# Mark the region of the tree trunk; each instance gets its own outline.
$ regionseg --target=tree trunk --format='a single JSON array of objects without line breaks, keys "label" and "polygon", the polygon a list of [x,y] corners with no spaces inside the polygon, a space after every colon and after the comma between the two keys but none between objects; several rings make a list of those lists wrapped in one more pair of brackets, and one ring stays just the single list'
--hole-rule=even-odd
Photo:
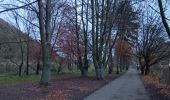
[{"label": "tree trunk", "polygon": [[119,74],[119,64],[117,64],[116,70],[117,68],[116,73],[117,74]]},{"label": "tree trunk", "polygon": [[111,74],[112,74],[113,70],[113,65],[111,65],[110,64],[108,73]]},{"label": "tree trunk", "polygon": [[[24,56],[23,52],[24,54],[23,48],[21,43],[18,45],[20,45],[21,53],[21,64],[19,66],[19,76],[23,75],[22,74],[22,68],[24,60],[24,59],[23,55]],[[20,39],[20,41],[21,41],[21,40]]]},{"label": "tree trunk", "polygon": [[88,67],[83,67],[81,70],[81,77],[87,77],[88,75]]},{"label": "tree trunk", "polygon": [[38,62],[37,65],[36,71],[36,75],[39,75],[40,66],[40,62]]},{"label": "tree trunk", "polygon": [[113,60],[112,51],[110,54],[111,57],[109,59],[109,69],[108,73],[111,74],[112,74],[113,70]]},{"label": "tree trunk", "polygon": [[29,75],[29,34],[27,40],[28,40],[27,45],[27,52],[26,65],[26,75]]},{"label": "tree trunk", "polygon": [[50,78],[50,60],[51,56],[50,58],[51,53],[50,55],[51,49],[50,51],[51,46],[50,42],[50,38],[51,34],[50,36],[51,29],[50,25],[51,19],[51,0],[47,0],[46,3],[46,12],[45,23],[44,21],[44,17],[45,13],[44,15],[45,10],[44,12],[43,2],[42,0],[38,0],[38,4],[39,12],[38,16],[39,20],[40,30],[41,43],[42,49],[42,58],[43,66],[42,73],[41,77],[40,84],[46,86],[49,84]]},{"label": "tree trunk", "polygon": [[40,67],[41,55],[42,51],[40,47],[39,55],[37,55],[37,60],[36,58],[37,62],[36,75],[39,75],[40,68],[41,66]]},{"label": "tree trunk", "polygon": [[77,65],[81,72],[83,66],[81,54],[80,48],[79,44],[80,45],[79,33],[78,26],[78,14],[77,10],[78,6],[77,4],[77,0],[75,0],[75,12],[76,20],[75,18],[76,22],[76,35],[77,41],[76,39],[77,45],[76,44],[77,53],[78,56],[77,57],[78,65]]},{"label": "tree trunk", "polygon": [[82,19],[82,22],[86,24],[83,24],[84,34],[84,63],[83,61],[84,65],[83,67],[84,71],[84,75],[82,76],[87,77],[88,76],[88,72],[89,64],[87,54],[88,56],[88,27],[89,29],[88,24],[88,17],[89,13],[88,15],[89,11],[89,0],[87,0],[87,5],[86,12],[85,16],[86,14],[86,21],[84,21],[84,15],[83,14],[84,10],[84,6],[83,3],[84,5],[84,0],[82,0],[82,17],[81,15]]},{"label": "tree trunk", "polygon": [[149,67],[147,63],[145,70],[145,75],[148,75],[150,71],[150,65]]},{"label": "tree trunk", "polygon": [[96,73],[96,78],[99,80],[103,80],[104,78],[104,68],[97,68],[95,69]]},{"label": "tree trunk", "polygon": [[23,75],[22,74],[22,70],[23,62],[21,62],[21,64],[19,66],[19,76]]},{"label": "tree trunk", "polygon": [[170,37],[170,29],[168,24],[166,20],[166,18],[164,12],[162,1],[163,0],[158,0],[159,8],[162,21],[167,33],[168,33],[169,39]]},{"label": "tree trunk", "polygon": [[141,65],[141,75],[144,75],[145,70],[144,72],[144,66]]},{"label": "tree trunk", "polygon": [[119,65],[120,71],[121,72],[122,72],[123,62],[122,56],[120,56],[120,65],[119,63],[120,67]]},{"label": "tree trunk", "polygon": [[43,46],[42,50],[43,49],[45,49],[41,51],[44,52],[43,57],[43,67],[42,71],[41,80],[40,84],[43,85],[47,86],[49,84],[50,78],[50,49],[49,51],[50,46],[49,45],[47,46],[48,45]]}]

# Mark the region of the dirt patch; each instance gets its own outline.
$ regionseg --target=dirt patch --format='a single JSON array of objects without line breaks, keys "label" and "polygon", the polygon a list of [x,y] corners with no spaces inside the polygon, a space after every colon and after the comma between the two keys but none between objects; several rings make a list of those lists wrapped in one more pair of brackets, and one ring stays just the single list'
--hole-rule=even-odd
[{"label": "dirt patch", "polygon": [[96,80],[96,78],[94,77],[81,78],[81,77],[64,78],[56,79],[52,80],[51,84],[47,88],[41,87],[38,85],[39,84],[34,82],[30,83],[19,84],[11,85],[0,85],[0,100],[81,100],[85,97],[89,95],[91,93],[100,88],[109,82],[113,80],[119,76],[115,76],[111,75],[113,76],[107,76],[105,80]]}]

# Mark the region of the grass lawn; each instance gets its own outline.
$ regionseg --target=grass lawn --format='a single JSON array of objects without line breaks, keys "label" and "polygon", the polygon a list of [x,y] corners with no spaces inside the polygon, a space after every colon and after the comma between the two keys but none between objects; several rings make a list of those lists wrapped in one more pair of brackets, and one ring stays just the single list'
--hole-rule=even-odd
[{"label": "grass lawn", "polygon": [[[5,74],[3,75],[4,74],[0,75],[0,84],[8,84],[23,83],[35,81],[39,81],[40,79],[40,74],[39,76],[35,75],[23,76],[20,77],[15,75],[7,75]],[[68,78],[79,77],[81,76],[81,72],[79,71],[74,71],[72,72],[64,73],[59,75],[54,73],[50,76],[52,76],[52,79],[59,79]],[[88,76],[92,77],[90,76],[95,76],[95,70],[89,70],[88,75]],[[107,70],[106,68],[105,73],[106,74],[108,73]],[[117,72],[112,72],[115,73]]]},{"label": "grass lawn", "polygon": [[[20,77],[15,75],[7,75],[5,74],[3,75],[4,74],[0,75],[0,84],[11,84],[20,83],[24,83],[34,81],[39,81],[40,79],[40,74],[39,76],[35,75],[23,76]],[[80,71],[74,71],[76,72],[71,72],[60,74],[59,75],[54,73],[51,74],[52,79],[56,79],[65,78],[77,77],[81,76],[81,75]]]},{"label": "grass lawn", "polygon": [[13,75],[0,75],[0,84],[8,84],[12,83],[10,84],[19,83],[23,83],[33,81],[39,80],[40,77],[35,75],[25,76],[21,76],[21,77]]},{"label": "grass lawn", "polygon": [[[24,83],[34,81],[39,81],[40,79],[40,74],[39,76],[35,75],[23,76],[20,77],[15,75],[9,75],[4,74],[0,75],[0,84],[11,84],[20,83]],[[51,74],[52,79],[56,79],[65,78],[77,77],[81,76],[81,75],[80,71],[74,71],[76,72],[71,72],[60,74],[59,75],[54,73]]]}]

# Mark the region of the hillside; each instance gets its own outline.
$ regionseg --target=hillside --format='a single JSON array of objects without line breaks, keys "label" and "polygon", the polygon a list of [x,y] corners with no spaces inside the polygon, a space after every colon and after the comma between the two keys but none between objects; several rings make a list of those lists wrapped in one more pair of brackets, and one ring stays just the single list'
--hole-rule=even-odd
[{"label": "hillside", "polygon": [[[10,73],[17,74],[18,72],[18,66],[20,66],[23,59],[23,63],[22,66],[24,66],[26,65],[27,49],[27,34],[22,33],[20,30],[13,26],[8,23],[2,19],[0,19],[0,72],[3,73]],[[40,45],[37,41],[30,38],[30,40],[29,44],[32,44],[29,47],[29,58],[30,62],[36,63],[37,57],[40,53]],[[24,73],[24,71],[25,67],[23,67],[22,73]],[[33,69],[35,69],[34,66]]]}]

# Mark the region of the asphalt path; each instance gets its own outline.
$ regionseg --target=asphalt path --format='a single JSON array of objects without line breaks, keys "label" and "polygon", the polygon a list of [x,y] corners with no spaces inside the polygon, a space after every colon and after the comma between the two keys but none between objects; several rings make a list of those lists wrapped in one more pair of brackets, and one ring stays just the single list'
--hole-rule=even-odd
[{"label": "asphalt path", "polygon": [[149,96],[148,96],[143,83],[142,82],[140,78],[137,70],[135,69],[129,69],[124,75],[120,77],[115,80],[114,80],[105,86],[93,93],[84,99],[85,100],[149,100]]}]

